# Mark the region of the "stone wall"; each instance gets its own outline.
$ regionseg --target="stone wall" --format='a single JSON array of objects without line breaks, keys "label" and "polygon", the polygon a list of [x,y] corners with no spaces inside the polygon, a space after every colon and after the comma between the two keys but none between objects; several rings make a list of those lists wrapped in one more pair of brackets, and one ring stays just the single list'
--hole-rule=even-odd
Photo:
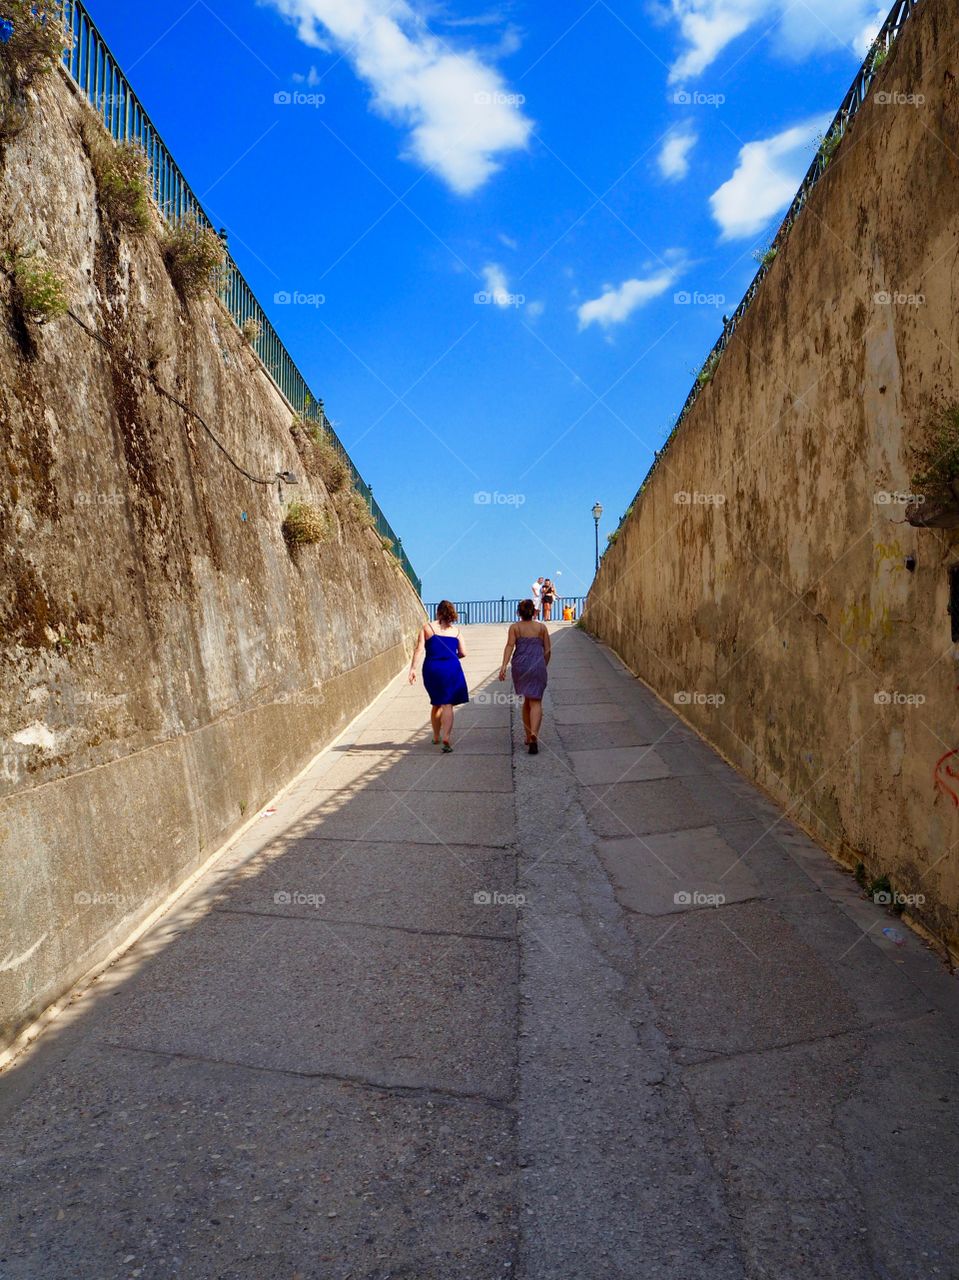
[{"label": "stone wall", "polygon": [[958,665],[948,611],[948,567],[959,562],[954,531],[914,528],[903,520],[916,448],[947,405],[959,404],[959,310],[956,305],[959,187],[959,14],[949,0],[926,0],[901,35],[879,80],[786,241],[715,373],[645,486],[601,567],[587,604],[585,623],[746,774],[757,780],[849,867],[862,863],[870,882],[887,875],[896,891],[920,897],[908,907],[914,919],[955,948],[959,945],[959,777]]},{"label": "stone wall", "polygon": [[[0,623],[0,1047],[115,947],[385,686],[401,667],[423,612],[413,588],[345,493],[327,492],[313,451],[291,434],[291,411],[218,300],[185,301],[173,286],[160,248],[161,223],[140,239],[119,233],[101,209],[80,130],[83,105],[59,70],[38,85],[23,132],[0,148],[0,246],[6,253],[39,249],[61,270],[75,315],[39,327],[20,320],[8,272],[0,278]],[[234,460],[258,478],[289,469],[303,482],[282,495],[312,502],[329,516],[328,540],[291,551],[281,532],[283,509],[276,487],[257,486],[238,471],[198,423],[157,390],[150,376],[206,421]]]}]

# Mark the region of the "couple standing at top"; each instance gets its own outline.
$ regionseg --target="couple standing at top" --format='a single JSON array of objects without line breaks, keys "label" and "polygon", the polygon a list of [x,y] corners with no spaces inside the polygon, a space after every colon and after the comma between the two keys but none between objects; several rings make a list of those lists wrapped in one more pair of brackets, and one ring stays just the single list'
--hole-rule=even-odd
[{"label": "couple standing at top", "polygon": [[557,598],[557,589],[550,579],[541,576],[533,583],[531,588],[536,618],[547,622],[551,620],[552,608]]},{"label": "couple standing at top", "polygon": [[[424,624],[417,637],[409,673],[409,683],[414,684],[417,678],[416,667],[421,651],[425,653],[422,671],[424,684],[430,697],[433,740],[445,753],[452,752],[454,707],[469,702],[469,693],[461,661],[466,655],[457,625],[458,615],[453,603],[445,600],[438,605],[435,622]],[[538,754],[538,738],[542,720],[542,701],[547,684],[551,647],[549,631],[544,624],[536,620],[536,606],[532,598],[520,602],[517,611],[519,620],[510,626],[499,676],[499,681],[505,681],[507,669],[511,665],[514,690],[523,699],[522,714],[527,749],[531,755]]]}]

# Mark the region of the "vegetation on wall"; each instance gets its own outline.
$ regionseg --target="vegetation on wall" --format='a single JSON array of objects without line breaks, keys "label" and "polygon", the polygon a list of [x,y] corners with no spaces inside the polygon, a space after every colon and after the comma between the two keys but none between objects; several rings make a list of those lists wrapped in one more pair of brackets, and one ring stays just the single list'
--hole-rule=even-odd
[{"label": "vegetation on wall", "polygon": [[329,434],[320,423],[296,414],[291,423],[291,433],[306,467],[321,479],[328,493],[333,496],[349,489],[351,478],[350,469],[342,454],[335,446]]},{"label": "vegetation on wall", "polygon": [[707,359],[697,376],[697,384],[702,387],[711,382],[721,359],[721,352],[714,351]]},{"label": "vegetation on wall", "polygon": [[67,312],[69,304],[64,280],[40,251],[32,250],[24,253],[15,253],[8,258],[13,281],[14,301],[23,320],[43,324],[58,318]]},{"label": "vegetation on wall", "polygon": [[294,500],[287,508],[282,525],[282,532],[288,544],[293,547],[315,544],[327,540],[331,532],[331,522],[326,512],[313,504]]},{"label": "vegetation on wall", "polygon": [[761,266],[768,266],[774,261],[778,253],[778,248],[770,244],[762,248],[755,249],[752,254],[753,259]]},{"label": "vegetation on wall", "polygon": [[822,159],[823,169],[827,166],[835,154],[842,139],[842,135],[839,125],[835,124],[828,134],[822,134],[817,137],[818,153]]},{"label": "vegetation on wall", "polygon": [[361,527],[370,528],[375,528],[375,520],[368,504],[359,493],[353,491],[346,498],[341,507],[342,513],[353,523]]},{"label": "vegetation on wall", "polygon": [[226,251],[217,233],[203,223],[191,212],[176,226],[167,232],[162,243],[164,258],[175,285],[185,298],[198,298],[215,291],[226,262]]},{"label": "vegetation on wall", "polygon": [[959,401],[945,401],[940,403],[930,416],[922,442],[913,451],[914,471],[911,481],[916,500],[907,508],[906,516],[911,525],[952,528],[959,527]]},{"label": "vegetation on wall", "polygon": [[8,138],[20,131],[26,119],[25,92],[39,77],[53,69],[61,57],[68,41],[60,17],[60,6],[57,0],[0,0],[0,138]]},{"label": "vegetation on wall", "polygon": [[114,224],[134,234],[144,234],[151,226],[151,210],[149,196],[149,160],[142,146],[134,142],[115,143],[93,110],[84,113],[80,132],[92,167],[101,208]]}]

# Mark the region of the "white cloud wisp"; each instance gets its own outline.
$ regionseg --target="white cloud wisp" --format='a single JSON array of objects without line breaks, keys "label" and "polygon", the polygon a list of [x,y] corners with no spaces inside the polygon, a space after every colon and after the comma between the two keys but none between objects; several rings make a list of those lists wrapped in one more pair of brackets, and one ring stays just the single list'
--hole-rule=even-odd
[{"label": "white cloud wisp", "polygon": [[618,286],[606,285],[601,295],[580,305],[577,311],[580,331],[595,323],[606,330],[627,320],[636,310],[667,291],[676,281],[682,268],[678,262],[649,276],[629,279]]},{"label": "white cloud wisp", "polygon": [[804,58],[819,50],[847,46],[859,56],[864,56],[889,7],[874,0],[804,0],[798,5],[795,0],[669,0],[669,13],[678,27],[685,46],[669,71],[671,84],[698,76],[709,67],[726,47],[753,27],[774,29],[774,46],[787,57]]},{"label": "white cloud wisp", "polygon": [[723,240],[746,238],[756,234],[766,227],[773,217],[789,205],[811,160],[811,150],[817,134],[828,126],[831,116],[825,115],[804,122],[770,137],[745,144],[740,150],[736,169],[730,178],[710,196],[711,213],[721,229]]},{"label": "white cloud wisp", "polygon": [[532,124],[521,112],[522,96],[509,93],[502,75],[473,51],[456,52],[429,30],[408,0],[265,0],[295,24],[300,39],[314,48],[336,47],[372,91],[374,110],[410,130],[406,155],[437,174],[458,194],[468,195],[483,185],[499,168],[503,154],[526,147]]}]

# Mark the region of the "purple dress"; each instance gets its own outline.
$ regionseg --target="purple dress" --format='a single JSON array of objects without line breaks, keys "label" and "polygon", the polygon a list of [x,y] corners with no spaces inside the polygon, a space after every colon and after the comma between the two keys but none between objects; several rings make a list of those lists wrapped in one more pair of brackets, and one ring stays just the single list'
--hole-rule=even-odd
[{"label": "purple dress", "polygon": [[538,700],[542,699],[547,685],[548,674],[543,641],[538,637],[527,637],[517,636],[511,663],[512,676],[515,692],[519,695]]}]

